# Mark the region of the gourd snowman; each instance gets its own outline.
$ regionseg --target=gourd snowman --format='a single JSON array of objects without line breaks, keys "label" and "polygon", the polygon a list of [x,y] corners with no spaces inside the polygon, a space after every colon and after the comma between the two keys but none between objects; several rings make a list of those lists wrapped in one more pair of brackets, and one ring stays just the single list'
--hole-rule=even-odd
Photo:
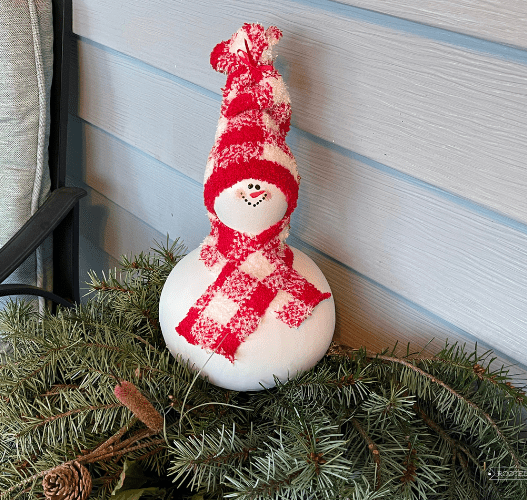
[{"label": "gourd snowman", "polygon": [[219,43],[210,54],[213,69],[228,74],[215,141],[207,162],[204,183],[204,199],[212,230],[199,248],[191,252],[176,265],[165,283],[160,300],[160,323],[167,346],[173,355],[187,361],[216,385],[238,391],[258,390],[275,386],[275,377],[284,381],[311,367],[321,359],[331,342],[335,321],[334,302],[324,275],[309,257],[286,244],[291,214],[296,207],[300,180],[295,159],[285,141],[290,125],[291,107],[288,93],[281,76],[274,68],[271,50],[283,34],[274,26],[265,29],[261,24],[245,24],[229,40]]}]

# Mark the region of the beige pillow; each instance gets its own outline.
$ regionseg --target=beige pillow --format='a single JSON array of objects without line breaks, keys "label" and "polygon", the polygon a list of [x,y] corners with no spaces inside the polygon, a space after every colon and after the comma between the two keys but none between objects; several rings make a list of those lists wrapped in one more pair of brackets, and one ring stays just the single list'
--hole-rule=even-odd
[{"label": "beige pillow", "polygon": [[[49,112],[53,57],[52,51],[53,35],[51,0],[0,0],[0,246],[6,243],[39,207],[48,195],[50,184],[48,162],[49,123]],[[50,268],[46,263],[50,256],[42,247],[4,282],[29,284],[46,287],[48,279],[44,270]]]}]

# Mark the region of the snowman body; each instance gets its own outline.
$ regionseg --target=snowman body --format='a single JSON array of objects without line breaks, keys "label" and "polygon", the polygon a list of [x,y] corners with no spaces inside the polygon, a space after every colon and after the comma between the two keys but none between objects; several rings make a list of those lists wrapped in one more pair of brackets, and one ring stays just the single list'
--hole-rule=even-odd
[{"label": "snowman body", "polygon": [[[335,313],[333,297],[321,302],[314,310],[312,315],[301,324],[299,328],[291,328],[276,318],[272,311],[268,310],[263,317],[258,327],[238,348],[234,363],[223,356],[189,343],[185,338],[177,333],[176,327],[185,316],[190,308],[216,278],[216,274],[210,271],[200,259],[200,248],[191,252],[178,263],[169,276],[163,289],[160,301],[160,321],[167,347],[174,356],[190,363],[213,383],[221,387],[239,391],[260,390],[265,387],[273,387],[275,383],[274,376],[283,381],[314,366],[327,351],[333,335],[335,320]],[[301,251],[293,248],[294,258],[293,267],[322,291],[329,292],[330,288],[323,274],[313,261]]]}]

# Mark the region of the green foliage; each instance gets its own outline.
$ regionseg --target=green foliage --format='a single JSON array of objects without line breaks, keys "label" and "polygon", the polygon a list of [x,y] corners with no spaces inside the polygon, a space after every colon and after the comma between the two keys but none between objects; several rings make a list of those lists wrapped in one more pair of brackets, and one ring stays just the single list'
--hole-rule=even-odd
[{"label": "green foliage", "polygon": [[[0,330],[13,349],[0,363],[0,499],[43,498],[41,480],[48,470],[75,459],[87,467],[93,479],[92,498],[126,500],[144,498],[208,500],[226,498],[241,500],[286,499],[368,500],[521,499],[527,498],[527,481],[513,480],[527,473],[527,445],[524,436],[527,399],[521,390],[513,386],[505,368],[490,369],[491,353],[468,352],[462,345],[448,345],[433,358],[399,357],[388,351],[376,354],[335,345],[314,369],[262,392],[238,393],[218,388],[198,376],[183,362],[172,357],[165,347],[158,320],[158,299],[167,276],[183,255],[184,248],[177,244],[157,247],[152,253],[123,259],[121,272],[113,271],[100,278],[90,274],[90,299],[87,304],[41,317],[24,303],[11,304],[0,316]],[[116,378],[131,381],[165,419],[163,432],[151,431],[114,396]]]}]

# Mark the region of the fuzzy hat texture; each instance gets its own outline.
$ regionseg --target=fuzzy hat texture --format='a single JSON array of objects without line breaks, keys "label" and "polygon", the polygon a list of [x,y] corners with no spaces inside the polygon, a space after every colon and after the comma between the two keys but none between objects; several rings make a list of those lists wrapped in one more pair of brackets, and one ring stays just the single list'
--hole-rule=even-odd
[{"label": "fuzzy hat texture", "polygon": [[214,69],[227,75],[226,85],[223,89],[223,100],[214,144],[207,162],[204,183],[204,199],[207,210],[215,216],[214,205],[216,197],[224,190],[245,179],[255,179],[275,184],[284,194],[288,204],[286,218],[295,209],[298,197],[299,177],[295,159],[284,139],[290,128],[291,107],[288,92],[281,76],[273,66],[272,48],[282,36],[281,30],[273,26],[266,29],[260,24],[246,24],[228,40],[221,42],[213,49],[210,60]]}]

